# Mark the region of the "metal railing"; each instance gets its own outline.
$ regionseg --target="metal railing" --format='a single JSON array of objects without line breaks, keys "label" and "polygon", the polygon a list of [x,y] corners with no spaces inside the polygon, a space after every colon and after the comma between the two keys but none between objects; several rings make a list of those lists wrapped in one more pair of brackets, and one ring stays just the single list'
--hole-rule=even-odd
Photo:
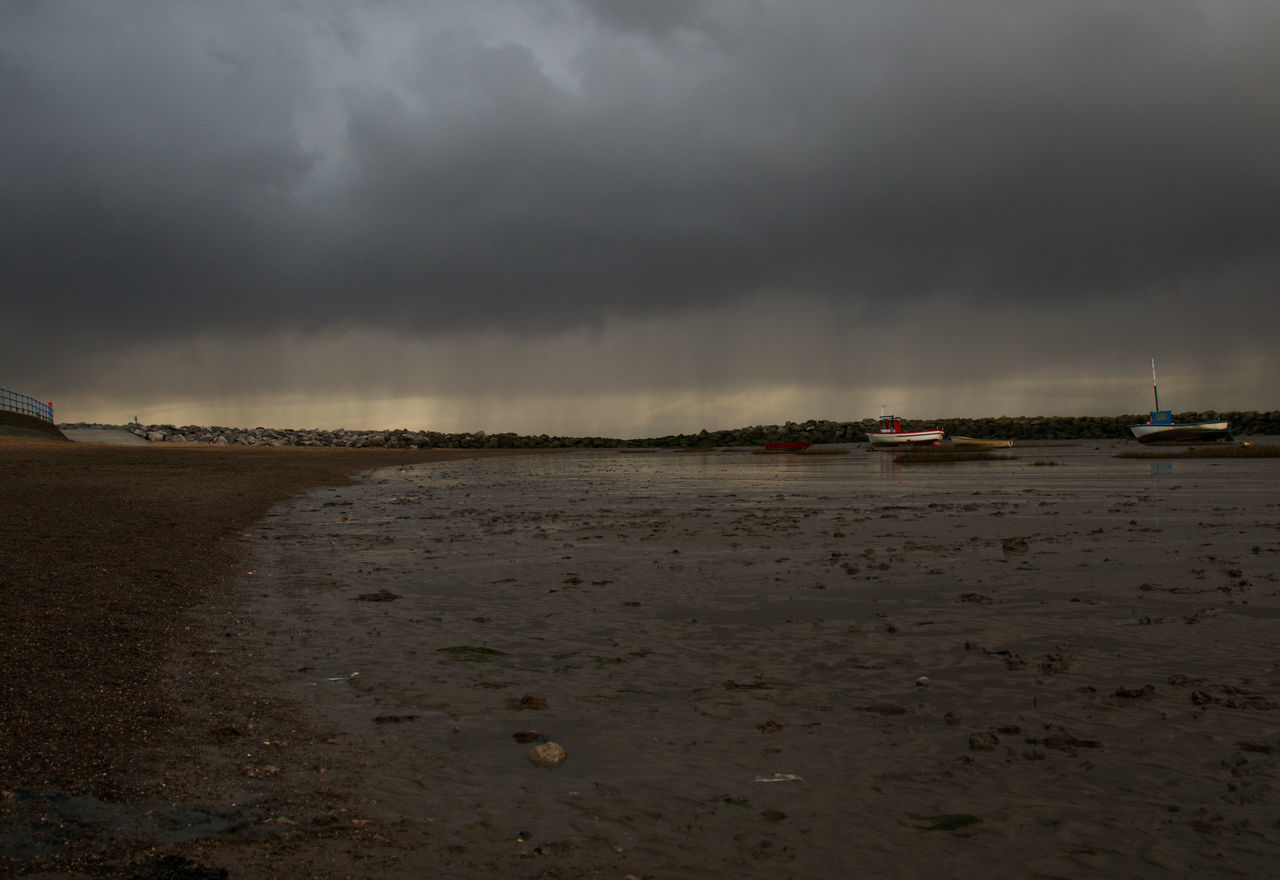
[{"label": "metal railing", "polygon": [[28,395],[22,394],[0,387],[0,409],[18,413],[54,423],[54,416],[52,403],[42,402]]}]

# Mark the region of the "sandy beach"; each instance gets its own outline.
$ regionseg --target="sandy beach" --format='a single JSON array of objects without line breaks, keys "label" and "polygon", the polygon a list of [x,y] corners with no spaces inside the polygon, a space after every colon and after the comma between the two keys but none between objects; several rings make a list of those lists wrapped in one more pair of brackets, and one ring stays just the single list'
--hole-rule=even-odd
[{"label": "sandy beach", "polygon": [[[464,459],[459,453],[117,449],[8,441],[0,450],[7,478],[25,489],[6,498],[6,558],[25,560],[5,580],[20,612],[5,617],[5,863],[13,874],[220,877],[935,877],[1262,877],[1280,859],[1280,669],[1279,460],[1118,460],[1119,440],[1009,449],[1010,460],[905,466],[864,446],[827,456],[592,451]],[[52,621],[92,595],[79,636]],[[530,752],[551,742],[564,749],[563,764],[535,767]]]}]

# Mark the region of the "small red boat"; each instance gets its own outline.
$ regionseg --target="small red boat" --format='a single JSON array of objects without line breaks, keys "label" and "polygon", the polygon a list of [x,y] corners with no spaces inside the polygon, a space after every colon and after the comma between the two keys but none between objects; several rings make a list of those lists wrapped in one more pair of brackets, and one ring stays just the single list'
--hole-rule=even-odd
[{"label": "small red boat", "polygon": [[766,442],[764,445],[766,451],[783,452],[793,452],[807,449],[812,445],[810,441],[799,440],[801,441],[776,441]]}]

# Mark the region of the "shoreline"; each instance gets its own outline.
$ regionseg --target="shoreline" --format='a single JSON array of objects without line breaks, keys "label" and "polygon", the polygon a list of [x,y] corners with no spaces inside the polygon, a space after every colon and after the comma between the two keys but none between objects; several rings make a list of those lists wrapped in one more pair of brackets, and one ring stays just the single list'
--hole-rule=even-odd
[{"label": "shoreline", "polygon": [[[194,442],[233,445],[279,445],[410,448],[575,448],[720,447],[759,446],[766,442],[806,440],[817,445],[867,442],[866,430],[875,426],[876,418],[846,420],[816,419],[632,439],[595,436],[558,436],[476,432],[451,433],[400,428],[382,430],[247,428],[211,426],[135,425],[113,426],[66,422],[66,429],[130,431],[155,443]],[[1133,439],[1128,426],[1146,421],[1148,414],[1112,416],[1036,416],[928,419],[905,419],[907,429],[941,427],[949,436],[1026,441]],[[1232,411],[1217,415],[1230,421],[1234,435],[1280,435],[1280,411]],[[1188,411],[1175,414],[1178,420],[1199,420],[1213,414]]]}]

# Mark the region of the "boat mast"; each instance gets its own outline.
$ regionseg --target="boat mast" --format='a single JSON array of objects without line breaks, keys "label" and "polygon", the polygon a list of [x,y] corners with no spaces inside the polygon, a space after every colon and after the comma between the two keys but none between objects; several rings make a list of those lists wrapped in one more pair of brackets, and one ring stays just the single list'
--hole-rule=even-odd
[{"label": "boat mast", "polygon": [[1155,403],[1155,411],[1159,411],[1158,390],[1156,378],[1155,361],[1153,357],[1151,361],[1153,381],[1153,392]]}]

